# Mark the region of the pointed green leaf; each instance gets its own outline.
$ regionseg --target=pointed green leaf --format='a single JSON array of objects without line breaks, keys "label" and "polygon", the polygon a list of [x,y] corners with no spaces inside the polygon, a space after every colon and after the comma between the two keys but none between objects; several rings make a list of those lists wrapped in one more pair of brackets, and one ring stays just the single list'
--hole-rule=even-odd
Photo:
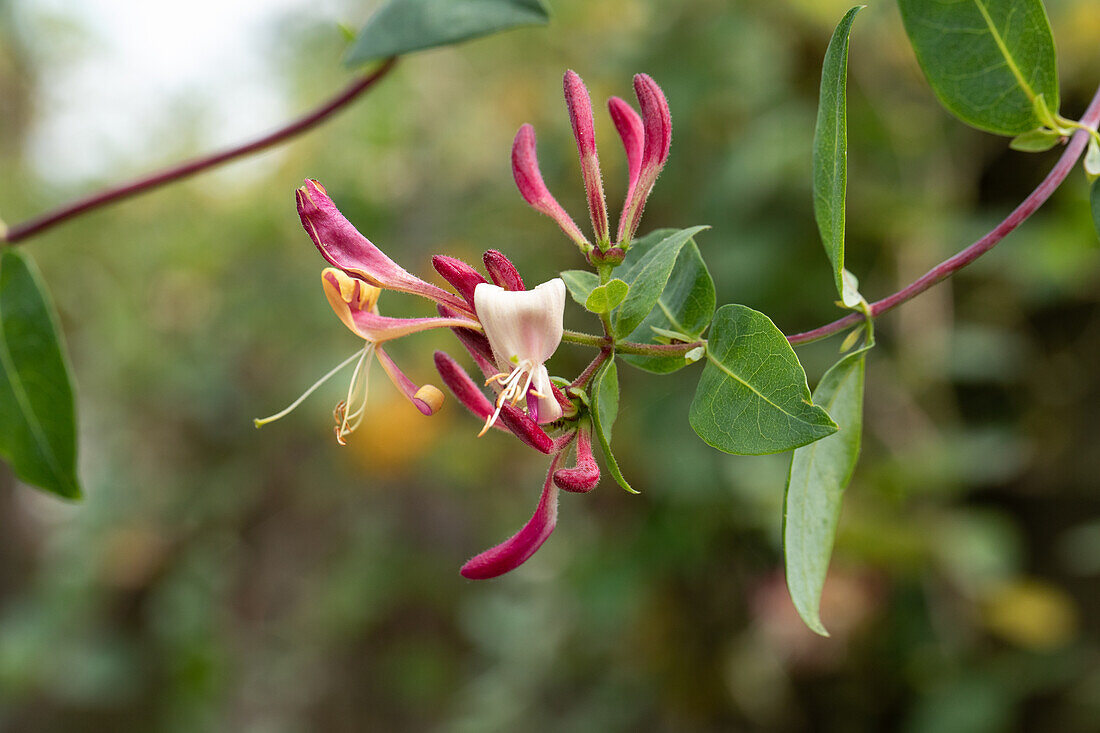
[{"label": "pointed green leaf", "polygon": [[612,430],[618,412],[619,394],[617,371],[613,355],[602,365],[593,379],[590,387],[591,401],[591,413],[593,417],[596,435],[605,456],[608,469],[617,483],[628,492],[637,493],[624,478],[610,447]]},{"label": "pointed green leaf", "polygon": [[592,292],[599,284],[599,277],[594,272],[579,270],[567,270],[560,274],[572,298],[581,306],[585,308],[588,299]]},{"label": "pointed green leaf", "polygon": [[843,296],[844,245],[847,172],[847,141],[846,96],[849,38],[855,15],[863,6],[855,6],[847,12],[836,28],[830,41],[823,63],[818,112],[813,144],[813,197],[815,217],[826,252],[832,265],[837,292]]},{"label": "pointed green leaf", "polygon": [[622,278],[629,286],[629,293],[621,305],[611,316],[615,334],[621,337],[633,332],[654,308],[665,287],[681,250],[696,234],[710,227],[697,226],[673,232],[640,257],[635,263],[623,272]]},{"label": "pointed green leaf", "polygon": [[453,44],[518,26],[546,24],[549,20],[548,12],[542,0],[390,0],[371,16],[347,54],[344,64],[350,67],[369,61],[439,46]]},{"label": "pointed green leaf", "polygon": [[0,453],[21,480],[66,498],[80,498],[81,492],[76,474],[76,435],[74,402],[68,363],[60,337],[56,315],[44,285],[31,260],[7,247],[0,258]]},{"label": "pointed green leaf", "polygon": [[1042,95],[1049,110],[1056,114],[1060,105],[1054,42],[1042,0],[899,0],[902,19],[918,60],[934,92],[944,107],[965,123],[993,133],[1010,136],[1021,135],[1044,124],[1035,110],[1036,98]]},{"label": "pointed green leaf", "polygon": [[[716,300],[713,281],[696,245],[693,240],[686,243],[678,257],[665,287],[657,300],[657,304],[635,330],[627,336],[625,340],[641,343],[660,343],[657,339],[660,334],[673,332],[698,339],[709,324],[715,310]],[[691,363],[680,356],[657,356],[623,355],[622,359],[633,366],[658,374],[671,373]],[[638,250],[642,255],[676,230],[667,229],[657,231],[635,241],[623,266],[631,264],[630,259]]]},{"label": "pointed green leaf", "polygon": [[1093,220],[1098,236],[1100,236],[1100,179],[1091,183],[1090,192],[1090,203]]},{"label": "pointed green leaf", "polygon": [[820,619],[820,602],[838,523],[843,493],[849,482],[858,459],[861,439],[863,388],[866,352],[874,345],[870,344],[845,356],[825,373],[813,394],[814,402],[827,410],[839,426],[839,432],[793,451],[784,502],[783,536],[787,583],[795,607],[808,627],[821,635],[828,635]]},{"label": "pointed green leaf", "polygon": [[629,292],[629,287],[622,279],[614,278],[604,285],[594,288],[586,299],[585,306],[590,312],[598,314],[608,313],[622,302]]},{"label": "pointed green leaf", "polygon": [[706,353],[707,361],[689,412],[689,421],[696,433],[711,446],[728,453],[755,455],[783,452],[820,439],[837,431],[837,426],[822,408],[812,403],[804,371],[787,340],[766,315],[741,305],[727,305],[719,308],[712,322]]}]

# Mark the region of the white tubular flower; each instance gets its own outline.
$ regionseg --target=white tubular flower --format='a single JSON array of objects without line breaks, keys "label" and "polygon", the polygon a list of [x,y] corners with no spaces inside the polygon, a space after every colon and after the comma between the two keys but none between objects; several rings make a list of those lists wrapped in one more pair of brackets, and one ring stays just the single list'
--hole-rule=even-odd
[{"label": "white tubular flower", "polygon": [[549,423],[561,417],[562,410],[554,396],[548,373],[543,363],[553,355],[561,341],[563,333],[563,316],[566,288],[562,278],[556,278],[527,291],[509,291],[488,283],[477,284],[474,295],[475,310],[495,355],[500,373],[490,377],[487,383],[496,383],[500,391],[496,403],[496,409],[486,422],[482,435],[494,424],[506,402],[514,405],[526,398],[528,412],[537,423]]}]

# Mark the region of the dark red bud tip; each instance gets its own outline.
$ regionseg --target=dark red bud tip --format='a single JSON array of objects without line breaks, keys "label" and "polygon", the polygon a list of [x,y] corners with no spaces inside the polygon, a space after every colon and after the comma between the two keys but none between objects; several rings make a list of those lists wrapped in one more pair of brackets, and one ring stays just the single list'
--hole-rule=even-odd
[{"label": "dark red bud tip", "polygon": [[590,430],[582,429],[577,432],[576,461],[573,467],[558,470],[554,474],[553,478],[556,485],[563,490],[578,493],[587,493],[597,486],[601,475],[592,451]]},{"label": "dark red bud tip", "polygon": [[522,279],[516,267],[503,253],[492,249],[484,252],[483,262],[490,277],[496,285],[510,291],[522,291],[526,289]]},{"label": "dark red bud tip", "polygon": [[671,139],[671,121],[668,103],[663,92],[653,79],[645,74],[637,74],[634,78],[634,87],[641,108],[645,134],[642,164],[643,169],[649,166],[663,166],[668,157]]},{"label": "dark red bud tip", "polygon": [[555,442],[528,415],[518,408],[507,404],[501,410],[499,420],[525,444],[545,454],[551,454]]},{"label": "dark red bud tip", "polygon": [[472,306],[474,305],[474,292],[478,284],[487,282],[474,268],[462,261],[452,257],[441,255],[437,255],[432,257],[432,265],[441,276],[450,283],[463,298]]},{"label": "dark red bud tip", "polygon": [[595,139],[593,115],[588,91],[580,77],[570,69],[565,74],[563,82],[564,91],[573,131],[577,144],[583,179],[586,190],[588,204],[596,240],[601,248],[607,247],[609,236],[606,209]]}]

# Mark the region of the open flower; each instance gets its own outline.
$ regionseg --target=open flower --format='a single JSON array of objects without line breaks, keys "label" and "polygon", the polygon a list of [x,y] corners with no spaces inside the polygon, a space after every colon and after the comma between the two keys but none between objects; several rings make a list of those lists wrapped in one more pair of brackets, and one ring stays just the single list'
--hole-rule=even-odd
[{"label": "open flower", "polygon": [[481,435],[496,422],[505,403],[515,404],[525,399],[529,414],[536,423],[549,423],[561,418],[562,408],[555,396],[544,362],[556,351],[563,334],[563,315],[566,289],[562,278],[556,278],[527,291],[510,291],[496,285],[483,283],[476,286],[474,300],[477,313],[493,351],[500,372],[489,377],[489,383],[495,383],[500,390],[496,402],[496,410],[485,422]]}]

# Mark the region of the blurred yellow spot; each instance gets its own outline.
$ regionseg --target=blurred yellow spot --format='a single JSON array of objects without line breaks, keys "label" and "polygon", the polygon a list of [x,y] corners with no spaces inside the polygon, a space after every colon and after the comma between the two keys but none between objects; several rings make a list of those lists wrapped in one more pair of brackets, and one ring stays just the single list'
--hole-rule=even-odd
[{"label": "blurred yellow spot", "polygon": [[369,418],[363,421],[355,433],[347,437],[347,446],[353,460],[372,475],[402,476],[409,472],[421,458],[435,447],[440,433],[450,421],[450,415],[446,413],[426,417],[407,400],[393,394],[384,401],[373,402]]},{"label": "blurred yellow spot", "polygon": [[984,616],[987,627],[993,632],[1021,646],[1036,649],[1048,649],[1065,645],[1076,636],[1078,623],[1077,610],[1073,600],[1065,591],[1049,584],[1034,580],[1018,580],[1003,585],[991,592],[984,604]]}]

